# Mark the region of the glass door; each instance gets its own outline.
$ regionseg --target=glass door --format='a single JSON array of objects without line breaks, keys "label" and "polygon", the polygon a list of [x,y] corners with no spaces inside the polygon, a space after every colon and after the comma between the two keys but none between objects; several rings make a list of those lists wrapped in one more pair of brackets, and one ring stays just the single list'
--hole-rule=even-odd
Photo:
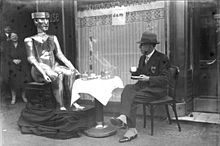
[{"label": "glass door", "polygon": [[217,112],[218,90],[218,86],[217,63],[217,38],[216,25],[214,17],[217,11],[217,6],[215,2],[209,1],[207,2],[200,2],[194,3],[193,20],[193,25],[195,29],[193,29],[193,38],[194,66],[195,72],[194,76],[195,92],[195,96],[193,102],[194,107],[194,111],[207,112]]}]

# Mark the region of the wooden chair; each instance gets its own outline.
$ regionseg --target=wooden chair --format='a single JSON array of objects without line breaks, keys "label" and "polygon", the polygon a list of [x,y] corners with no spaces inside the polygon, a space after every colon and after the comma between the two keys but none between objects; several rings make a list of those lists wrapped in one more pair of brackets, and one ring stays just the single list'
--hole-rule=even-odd
[{"label": "wooden chair", "polygon": [[28,102],[34,105],[50,108],[55,108],[56,106],[56,102],[52,92],[51,85],[50,83],[45,83],[31,82],[27,82],[26,85],[25,89],[26,95],[28,99]]},{"label": "wooden chair", "polygon": [[165,107],[169,122],[170,125],[172,123],[171,120],[168,108],[168,106],[171,106],[173,110],[175,116],[179,131],[181,131],[181,128],[178,119],[176,108],[176,99],[175,101],[176,93],[176,87],[179,74],[179,68],[175,66],[171,66],[169,69],[169,78],[168,91],[168,95],[164,97],[159,100],[154,101],[146,103],[136,103],[138,104],[142,104],[143,106],[144,125],[144,128],[146,128],[146,108],[147,106],[150,110],[151,126],[151,135],[153,135],[154,126],[153,121],[154,123],[154,108],[159,105],[164,105]]}]

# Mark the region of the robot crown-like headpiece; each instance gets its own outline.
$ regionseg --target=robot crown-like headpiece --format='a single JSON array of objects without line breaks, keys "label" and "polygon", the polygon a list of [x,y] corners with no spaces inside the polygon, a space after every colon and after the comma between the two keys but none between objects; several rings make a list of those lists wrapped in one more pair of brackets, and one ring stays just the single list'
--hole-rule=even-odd
[{"label": "robot crown-like headpiece", "polygon": [[48,18],[49,20],[50,14],[47,12],[33,12],[35,13],[31,13],[31,18],[33,19],[44,18]]}]

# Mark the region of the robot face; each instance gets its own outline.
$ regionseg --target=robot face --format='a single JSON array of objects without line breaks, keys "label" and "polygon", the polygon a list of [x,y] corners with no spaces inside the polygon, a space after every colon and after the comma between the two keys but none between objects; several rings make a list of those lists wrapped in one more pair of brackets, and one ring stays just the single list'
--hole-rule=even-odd
[{"label": "robot face", "polygon": [[49,28],[49,19],[47,18],[40,18],[36,19],[36,21],[37,27],[43,31],[47,31]]}]

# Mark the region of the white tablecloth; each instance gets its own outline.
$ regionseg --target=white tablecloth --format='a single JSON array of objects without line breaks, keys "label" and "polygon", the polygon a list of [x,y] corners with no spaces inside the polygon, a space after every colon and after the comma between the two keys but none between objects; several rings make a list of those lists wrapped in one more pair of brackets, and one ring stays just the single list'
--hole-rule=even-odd
[{"label": "white tablecloth", "polygon": [[86,93],[91,95],[95,98],[101,103],[105,106],[106,106],[112,95],[112,91],[116,88],[124,88],[122,80],[117,76],[113,77],[115,78],[107,79],[100,79],[102,78],[92,79],[88,80],[78,79],[74,82],[72,89],[71,104],[71,105],[80,98],[79,92],[80,93]]}]

